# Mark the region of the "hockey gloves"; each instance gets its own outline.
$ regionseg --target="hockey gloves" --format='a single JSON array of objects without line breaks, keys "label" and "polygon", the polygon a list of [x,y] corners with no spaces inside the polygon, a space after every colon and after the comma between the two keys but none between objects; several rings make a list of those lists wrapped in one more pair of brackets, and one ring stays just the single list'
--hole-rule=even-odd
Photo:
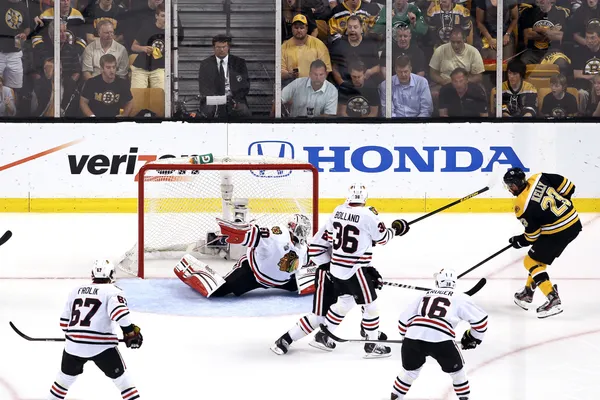
[{"label": "hockey gloves", "polygon": [[365,271],[369,276],[376,290],[377,289],[382,289],[383,287],[383,281],[382,277],[378,271],[373,267],[367,267]]},{"label": "hockey gloves", "polygon": [[517,249],[531,245],[532,243],[530,242],[526,239],[524,234],[522,234],[510,238],[509,241],[515,249]]},{"label": "hockey gloves", "polygon": [[409,231],[410,227],[407,221],[406,221],[402,219],[398,219],[400,220],[395,220],[393,221],[391,226],[394,231],[396,236],[402,236],[406,234]]},{"label": "hockey gloves", "polygon": [[471,335],[470,330],[466,330],[468,331],[465,331],[461,339],[461,343],[462,347],[463,350],[474,349],[477,345],[481,344],[481,340],[475,338]]},{"label": "hockey gloves", "polygon": [[125,343],[128,348],[136,349],[140,348],[143,342],[143,337],[138,326],[132,324],[127,327],[121,327],[124,334],[124,339]]}]

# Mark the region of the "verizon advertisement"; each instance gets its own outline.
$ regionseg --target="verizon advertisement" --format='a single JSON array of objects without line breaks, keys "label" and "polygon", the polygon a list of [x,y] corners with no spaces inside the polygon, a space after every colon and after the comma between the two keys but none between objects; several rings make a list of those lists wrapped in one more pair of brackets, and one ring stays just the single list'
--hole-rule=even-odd
[{"label": "verizon advertisement", "polygon": [[[0,134],[0,198],[135,198],[137,193],[137,174],[142,165],[160,159],[211,153],[220,156],[228,155],[285,157],[311,162],[320,172],[320,198],[341,198],[352,181],[361,181],[368,184],[371,198],[457,198],[485,186],[492,176],[501,178],[502,172],[515,165],[531,172],[557,172],[567,176],[577,185],[578,197],[600,198],[600,138],[592,125],[542,124],[388,124],[382,125],[310,124],[247,124],[243,125],[170,123],[154,124],[123,124],[71,125],[51,124],[30,126],[5,124]],[[500,182],[482,197],[508,198]]]}]

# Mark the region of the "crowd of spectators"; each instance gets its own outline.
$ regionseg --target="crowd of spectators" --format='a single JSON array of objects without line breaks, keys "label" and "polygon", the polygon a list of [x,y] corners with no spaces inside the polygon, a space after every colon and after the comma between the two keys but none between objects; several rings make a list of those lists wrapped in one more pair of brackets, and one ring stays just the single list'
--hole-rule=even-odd
[{"label": "crowd of spectators", "polygon": [[[281,51],[282,57],[283,114],[295,117],[333,116],[332,110],[337,108],[337,117],[385,117],[387,79],[392,78],[392,118],[415,117],[495,117],[496,58],[497,48],[503,49],[502,115],[506,117],[534,117],[557,118],[599,115],[600,79],[596,80],[600,65],[600,8],[597,0],[503,0],[503,24],[501,33],[497,28],[497,0],[394,0],[392,14],[392,71],[386,72],[386,9],[382,0],[330,0],[328,10],[326,0],[282,0],[284,33]],[[321,71],[312,73],[314,67],[326,69],[327,80],[321,83]],[[337,104],[331,104],[334,89],[337,93]]]},{"label": "crowd of spectators", "polygon": [[55,116],[54,103],[55,94],[60,96],[61,110],[59,115],[67,117],[101,117],[132,116],[132,88],[164,88],[165,28],[165,11],[163,0],[60,0],[60,38],[56,38],[60,43],[60,59],[61,89],[54,92],[54,0],[1,0],[0,8],[0,75],[0,117],[17,116],[26,118]]}]

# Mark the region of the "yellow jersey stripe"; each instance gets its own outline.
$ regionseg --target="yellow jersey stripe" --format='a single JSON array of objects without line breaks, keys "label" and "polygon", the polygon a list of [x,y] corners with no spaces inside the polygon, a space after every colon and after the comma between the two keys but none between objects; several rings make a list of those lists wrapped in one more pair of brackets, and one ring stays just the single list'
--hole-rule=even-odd
[{"label": "yellow jersey stripe", "polygon": [[558,233],[565,230],[569,228],[579,221],[579,218],[577,214],[574,218],[564,225],[551,231],[542,231],[541,235],[550,235]]},{"label": "yellow jersey stripe", "polygon": [[561,191],[565,186],[566,184],[567,186],[567,182],[569,182],[567,178],[563,178],[563,180],[556,190],[557,190],[557,192],[561,193]]},{"label": "yellow jersey stripe", "polygon": [[577,213],[574,208],[566,217],[559,220],[552,224],[545,225],[541,227],[541,234],[551,234],[559,232],[573,225],[579,218]]}]

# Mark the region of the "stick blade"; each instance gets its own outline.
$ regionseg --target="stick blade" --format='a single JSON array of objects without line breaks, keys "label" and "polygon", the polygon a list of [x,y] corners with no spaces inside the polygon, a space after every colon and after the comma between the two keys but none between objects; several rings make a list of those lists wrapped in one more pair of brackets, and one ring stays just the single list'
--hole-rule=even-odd
[{"label": "stick blade", "polygon": [[0,237],[0,245],[1,245],[7,242],[12,236],[12,231],[8,230]]},{"label": "stick blade", "polygon": [[464,293],[468,295],[471,296],[475,294],[479,291],[485,286],[487,282],[486,278],[482,278],[477,282],[475,286],[473,286],[473,287]]}]

